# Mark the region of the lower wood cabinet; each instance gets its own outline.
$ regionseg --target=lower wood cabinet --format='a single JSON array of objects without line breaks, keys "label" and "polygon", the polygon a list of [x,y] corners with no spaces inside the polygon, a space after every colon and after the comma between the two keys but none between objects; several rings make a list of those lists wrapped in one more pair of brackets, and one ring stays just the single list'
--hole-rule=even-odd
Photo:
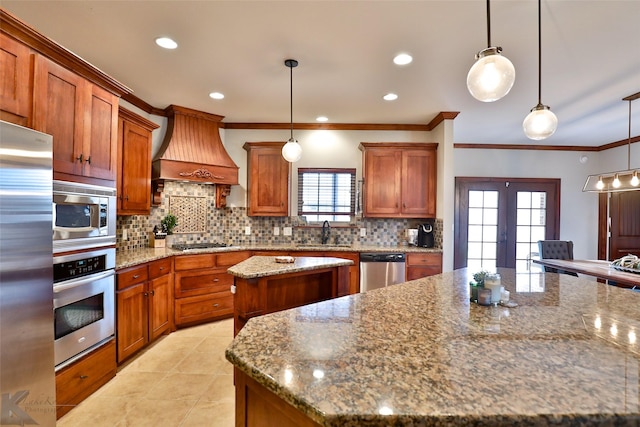
[{"label": "lower wood cabinet", "polygon": [[167,258],[123,269],[117,272],[116,302],[117,322],[116,328],[117,334],[117,361],[121,363],[161,335],[170,332],[173,328],[173,287],[172,258]]},{"label": "lower wood cabinet", "polygon": [[406,281],[413,280],[433,275],[440,274],[442,271],[442,253],[406,253]]},{"label": "lower wood cabinet", "polygon": [[233,317],[233,295],[230,290],[234,282],[233,277],[226,272],[228,268],[246,259],[251,255],[247,250],[235,252],[180,255],[175,257],[175,282],[174,295],[175,325],[180,326]]},{"label": "lower wood cabinet", "polygon": [[71,364],[65,367],[56,373],[56,415],[58,419],[67,413],[90,395],[97,390],[115,376],[117,367],[116,362],[116,347],[115,340],[110,340],[102,346]]},{"label": "lower wood cabinet", "polygon": [[359,292],[360,284],[359,252],[327,251],[294,251],[286,254],[293,256],[326,257],[332,257],[352,260],[355,263],[349,267],[349,289],[347,294],[354,294]]}]

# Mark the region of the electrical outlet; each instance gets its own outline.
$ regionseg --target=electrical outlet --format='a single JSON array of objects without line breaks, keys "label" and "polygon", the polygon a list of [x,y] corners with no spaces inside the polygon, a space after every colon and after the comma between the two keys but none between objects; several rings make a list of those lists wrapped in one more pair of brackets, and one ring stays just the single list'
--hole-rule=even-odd
[{"label": "electrical outlet", "polygon": [[362,237],[366,237],[367,232],[366,228],[360,228],[360,236]]},{"label": "electrical outlet", "polygon": [[286,236],[292,236],[292,227],[283,227],[283,235]]},{"label": "electrical outlet", "polygon": [[251,233],[251,228],[250,226],[246,226],[245,229],[245,235],[250,235]]},{"label": "electrical outlet", "polygon": [[122,236],[123,240],[128,240],[128,234],[127,229],[123,229]]},{"label": "electrical outlet", "polygon": [[275,236],[279,236],[280,234],[280,228],[276,226],[276,227],[273,228],[273,235]]}]

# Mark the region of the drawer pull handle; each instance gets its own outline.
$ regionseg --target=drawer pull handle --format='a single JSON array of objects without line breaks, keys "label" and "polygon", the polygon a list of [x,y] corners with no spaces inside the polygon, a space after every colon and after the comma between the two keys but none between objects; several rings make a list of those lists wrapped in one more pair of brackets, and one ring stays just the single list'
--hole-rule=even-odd
[{"label": "drawer pull handle", "polygon": [[91,156],[88,156],[86,160],[84,161],[87,163],[91,164]]},{"label": "drawer pull handle", "polygon": [[136,279],[140,277],[140,275],[135,275],[134,274],[133,279]]},{"label": "drawer pull handle", "polygon": [[164,270],[165,268],[166,267],[162,266],[158,269],[160,269],[160,271]]},{"label": "drawer pull handle", "polygon": [[220,304],[217,303],[213,304],[213,307],[218,307],[219,305]]},{"label": "drawer pull handle", "polygon": [[82,380],[84,380],[88,378],[88,376],[86,375],[79,375],[79,378]]},{"label": "drawer pull handle", "polygon": [[219,282],[219,278],[215,278],[214,280],[213,278],[213,282]]}]

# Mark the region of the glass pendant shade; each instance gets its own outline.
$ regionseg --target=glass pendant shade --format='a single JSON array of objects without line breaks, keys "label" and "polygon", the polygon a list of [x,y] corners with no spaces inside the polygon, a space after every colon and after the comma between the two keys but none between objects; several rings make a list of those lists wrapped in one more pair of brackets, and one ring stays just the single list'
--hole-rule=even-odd
[{"label": "glass pendant shade", "polygon": [[538,105],[532,109],[530,113],[526,116],[523,122],[523,129],[527,137],[533,140],[541,140],[549,137],[557,130],[558,120],[555,114],[550,110],[548,106],[542,105]]},{"label": "glass pendant shade", "polygon": [[301,158],[302,154],[302,149],[300,145],[296,139],[290,138],[287,143],[283,146],[282,150],[282,154],[285,160],[289,162],[296,162]]},{"label": "glass pendant shade", "polygon": [[477,60],[468,72],[467,79],[467,87],[472,96],[478,100],[484,102],[492,102],[500,99],[510,92],[515,80],[515,69],[510,60],[500,54],[501,48],[490,47],[483,50],[476,55]]}]

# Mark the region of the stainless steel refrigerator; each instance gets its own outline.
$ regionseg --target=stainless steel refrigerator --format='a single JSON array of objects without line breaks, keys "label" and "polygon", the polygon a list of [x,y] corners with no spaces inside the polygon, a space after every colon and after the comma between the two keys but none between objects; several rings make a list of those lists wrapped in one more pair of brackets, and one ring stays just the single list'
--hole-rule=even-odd
[{"label": "stainless steel refrigerator", "polygon": [[52,241],[52,136],[0,121],[0,390],[1,394],[0,425],[25,425],[56,426],[55,404],[54,335]]}]

